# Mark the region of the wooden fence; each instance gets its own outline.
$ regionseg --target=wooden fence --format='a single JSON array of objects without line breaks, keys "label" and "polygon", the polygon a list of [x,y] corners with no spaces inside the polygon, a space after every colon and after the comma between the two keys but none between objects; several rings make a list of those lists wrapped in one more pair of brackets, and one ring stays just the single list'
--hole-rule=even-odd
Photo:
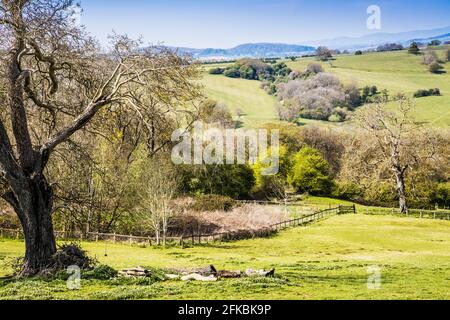
[{"label": "wooden fence", "polygon": [[328,217],[332,215],[336,215],[352,213],[356,213],[356,205],[351,206],[339,206],[339,207],[322,210],[317,212],[294,219],[283,221],[258,230],[247,230],[222,233],[217,233],[205,235],[199,234],[192,234],[189,236],[184,236],[180,238],[180,243],[183,247],[186,244],[206,244],[212,242],[217,242],[234,240],[238,240],[261,237],[267,237],[287,228],[297,226],[304,226]]},{"label": "wooden fence", "polygon": [[[167,242],[180,244],[182,246],[189,244],[205,244],[213,242],[217,242],[246,239],[260,237],[268,237],[288,227],[306,225],[325,218],[335,214],[356,213],[356,206],[339,206],[339,207],[327,209],[297,218],[285,221],[257,230],[245,230],[232,232],[228,232],[208,234],[196,234],[186,235],[179,237],[166,237]],[[66,240],[105,241],[115,243],[141,244],[151,246],[157,244],[157,239],[153,237],[148,237],[129,235],[123,235],[111,233],[99,233],[91,232],[87,233],[75,232],[55,231],[56,238]],[[0,228],[0,238],[6,238],[23,239],[23,231],[16,229],[4,229]]]},{"label": "wooden fence", "polygon": [[450,220],[450,210],[436,210],[414,209],[409,209],[409,211],[406,215],[401,213],[398,208],[373,207],[363,207],[359,209],[359,213],[370,215],[391,215],[404,217],[415,218],[427,219],[444,220]]}]

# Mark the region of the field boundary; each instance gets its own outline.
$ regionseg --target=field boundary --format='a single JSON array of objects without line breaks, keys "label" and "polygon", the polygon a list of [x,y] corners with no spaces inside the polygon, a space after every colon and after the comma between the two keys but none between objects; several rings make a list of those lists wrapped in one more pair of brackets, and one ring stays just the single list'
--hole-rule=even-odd
[{"label": "field boundary", "polygon": [[407,214],[401,213],[398,208],[374,207],[363,207],[358,210],[359,213],[367,215],[389,215],[407,218],[431,219],[436,220],[450,220],[450,211],[446,210],[436,210],[414,209],[409,209]]},{"label": "field boundary", "polygon": [[[227,241],[266,237],[273,235],[284,229],[295,226],[304,226],[331,216],[336,214],[338,215],[352,213],[356,213],[356,206],[344,206],[340,206],[315,212],[315,213],[273,224],[258,230],[244,230],[231,232],[227,232],[207,234],[193,234],[176,237],[166,237],[166,241],[170,243],[178,243],[183,247],[189,244],[193,245]],[[155,237],[151,237],[128,235],[123,235],[112,233],[101,233],[91,232],[84,234],[80,232],[75,232],[55,231],[56,238],[62,240],[80,240],[97,242],[102,241],[117,243],[142,244],[151,246],[159,244]],[[23,239],[23,232],[19,229],[8,229],[0,228],[0,238],[6,238]]]}]

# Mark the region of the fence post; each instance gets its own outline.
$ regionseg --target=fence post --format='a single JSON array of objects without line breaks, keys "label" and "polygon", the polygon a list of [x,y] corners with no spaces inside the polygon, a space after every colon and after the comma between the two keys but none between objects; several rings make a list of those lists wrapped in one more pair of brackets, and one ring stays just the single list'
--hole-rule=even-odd
[{"label": "fence post", "polygon": [[129,238],[129,244],[131,247],[132,243],[132,236],[130,233]]},{"label": "fence post", "polygon": [[99,240],[99,237],[97,233],[96,235],[96,242],[100,241]]},{"label": "fence post", "polygon": [[113,236],[113,243],[116,243],[116,233],[114,233]]},{"label": "fence post", "polygon": [[16,230],[16,239],[20,238],[19,237],[19,230]]},{"label": "fence post", "polygon": [[433,215],[433,219],[436,219],[436,212],[434,212]]}]

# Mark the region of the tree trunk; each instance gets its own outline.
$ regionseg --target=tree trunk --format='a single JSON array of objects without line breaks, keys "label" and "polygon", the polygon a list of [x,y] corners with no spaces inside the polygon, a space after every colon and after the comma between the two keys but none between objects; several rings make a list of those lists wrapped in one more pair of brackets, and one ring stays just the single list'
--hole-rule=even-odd
[{"label": "tree trunk", "polygon": [[26,183],[23,184],[23,191],[20,195],[16,195],[18,206],[19,207],[15,209],[20,211],[19,215],[23,229],[26,249],[25,254],[23,268],[20,275],[25,276],[35,275],[48,267],[52,257],[56,251],[56,244],[53,227],[52,219],[53,193],[51,186],[49,185],[43,175],[38,175],[38,177],[26,179]]},{"label": "tree trunk", "polygon": [[400,213],[404,214],[408,214],[408,209],[406,199],[405,191],[406,187],[405,186],[404,175],[402,171],[403,170],[395,170],[395,174],[397,186],[397,190],[399,199],[399,203]]}]

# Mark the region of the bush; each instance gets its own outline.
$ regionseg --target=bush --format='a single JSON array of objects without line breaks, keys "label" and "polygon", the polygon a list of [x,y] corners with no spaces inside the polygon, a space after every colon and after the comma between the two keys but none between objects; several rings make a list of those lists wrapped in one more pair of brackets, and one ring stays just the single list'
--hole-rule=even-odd
[{"label": "bush", "polygon": [[423,58],[423,64],[426,65],[430,65],[438,61],[438,58],[436,52],[431,50],[427,50],[424,55]]},{"label": "bush", "polygon": [[432,204],[438,205],[441,208],[450,208],[450,183],[448,182],[446,183],[442,183],[437,185],[435,189],[431,192],[431,200]]},{"label": "bush", "polygon": [[318,74],[324,72],[322,65],[318,63],[312,63],[308,65],[306,71],[312,74]]},{"label": "bush", "polygon": [[332,58],[333,57],[332,53],[331,49],[330,51],[327,47],[318,47],[316,51],[316,56],[319,60],[326,61]]},{"label": "bush", "polygon": [[247,199],[255,184],[255,180],[253,175],[253,171],[248,165],[203,165],[199,166],[181,165],[177,167],[179,176],[181,177],[180,191],[187,194],[197,195],[214,194],[223,195],[235,199]]},{"label": "bush", "polygon": [[233,67],[226,70],[225,70],[223,74],[227,77],[234,78],[239,78],[241,77],[240,70],[234,67]]},{"label": "bush", "polygon": [[281,118],[293,120],[300,116],[306,118],[320,120],[327,120],[332,115],[335,108],[345,105],[347,97],[343,86],[338,78],[332,74],[324,73],[320,73],[306,80],[292,80],[287,83],[283,83],[278,86],[278,97],[281,102],[279,110],[279,114]]},{"label": "bush", "polygon": [[440,46],[442,42],[439,40],[433,40],[427,45],[432,46]]},{"label": "bush", "polygon": [[224,73],[225,69],[223,68],[213,68],[209,70],[209,74],[215,75],[222,74]]},{"label": "bush", "polygon": [[403,46],[401,44],[391,43],[386,43],[388,44],[381,45],[377,47],[377,51],[379,52],[392,51],[403,50]]},{"label": "bush", "polygon": [[410,46],[408,50],[408,53],[417,55],[418,54],[420,53],[420,50],[417,43],[413,42]]},{"label": "bush", "polygon": [[378,88],[375,86],[365,86],[362,90],[361,99],[363,103],[366,103],[371,102],[372,98],[376,96],[378,93]]},{"label": "bush", "polygon": [[194,203],[191,208],[196,211],[226,211],[226,212],[230,211],[234,208],[239,204],[238,202],[229,197],[218,195],[203,195],[196,198]]},{"label": "bush", "polygon": [[444,68],[443,66],[436,61],[432,63],[429,66],[429,71],[432,73],[440,73]]},{"label": "bush", "polygon": [[361,50],[357,50],[355,53],[355,55],[363,55],[363,52]]},{"label": "bush", "polygon": [[309,147],[305,147],[295,155],[293,168],[289,177],[289,183],[298,191],[303,193],[307,192],[313,195],[322,196],[326,196],[330,195],[333,187],[333,182],[330,176],[330,166],[317,150]]},{"label": "bush", "polygon": [[445,57],[446,61],[450,62],[450,49],[448,49],[445,54]]},{"label": "bush", "polygon": [[118,271],[106,265],[101,265],[91,270],[85,271],[81,274],[83,279],[104,280],[108,280],[114,278],[118,275]]},{"label": "bush", "polygon": [[424,89],[419,90],[414,93],[414,97],[417,98],[431,96],[440,96],[441,94],[440,89],[438,88],[433,88],[435,89],[423,90]]}]

